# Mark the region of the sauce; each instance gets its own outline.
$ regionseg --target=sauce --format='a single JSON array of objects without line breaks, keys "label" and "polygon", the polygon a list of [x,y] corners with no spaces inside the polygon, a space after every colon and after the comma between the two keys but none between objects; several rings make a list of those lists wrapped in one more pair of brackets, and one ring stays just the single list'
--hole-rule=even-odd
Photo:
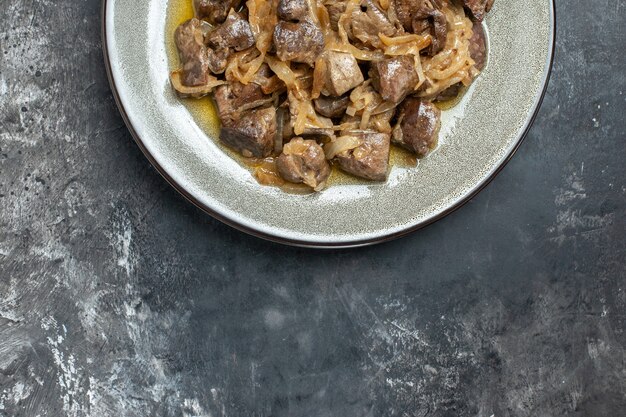
[{"label": "sauce", "polygon": [[417,155],[401,147],[392,145],[390,151],[390,166],[405,167],[405,168],[414,167],[417,165],[418,157]]},{"label": "sauce", "polygon": [[188,20],[194,17],[193,5],[191,0],[170,0],[168,7],[169,9],[167,13],[167,21],[166,25],[168,33],[173,33],[178,26]]}]

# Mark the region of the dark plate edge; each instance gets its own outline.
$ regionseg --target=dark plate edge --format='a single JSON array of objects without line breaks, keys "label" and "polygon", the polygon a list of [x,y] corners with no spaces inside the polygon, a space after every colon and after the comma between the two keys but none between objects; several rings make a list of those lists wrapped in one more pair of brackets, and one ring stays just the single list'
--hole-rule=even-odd
[{"label": "dark plate edge", "polygon": [[506,157],[493,173],[487,177],[470,193],[450,207],[433,217],[427,220],[398,232],[367,240],[357,240],[349,242],[327,243],[322,243],[283,238],[264,233],[236,222],[221,215],[198,201],[181,186],[171,178],[148,151],[132,125],[123,106],[113,77],[109,58],[106,31],[106,18],[107,0],[102,0],[101,19],[101,30],[102,46],[107,76],[113,96],[119,111],[131,135],[142,152],[163,178],[187,200],[201,210],[222,222],[236,229],[256,237],[277,243],[299,247],[323,249],[336,249],[360,247],[386,242],[400,238],[434,223],[461,208],[487,186],[504,168],[516,153],[535,121],[548,88],[550,78],[553,67],[556,45],[556,13],[555,0],[550,0],[550,12],[552,32],[550,42],[550,55],[548,59],[548,67],[545,73],[541,93],[533,111],[515,145]]}]

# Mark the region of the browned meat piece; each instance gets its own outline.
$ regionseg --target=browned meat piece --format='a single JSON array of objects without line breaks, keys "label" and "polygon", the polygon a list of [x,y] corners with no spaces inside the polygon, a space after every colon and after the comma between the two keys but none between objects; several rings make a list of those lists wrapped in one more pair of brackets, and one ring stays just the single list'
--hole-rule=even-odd
[{"label": "browned meat piece", "polygon": [[383,46],[378,35],[382,33],[388,36],[392,36],[396,33],[396,29],[390,22],[387,17],[372,0],[362,0],[360,8],[355,8],[351,17],[350,25],[351,39],[359,41],[366,45],[379,48]]},{"label": "browned meat piece", "polygon": [[390,145],[390,135],[388,134],[373,132],[360,132],[352,135],[357,137],[363,143],[356,148],[342,152],[335,156],[335,160],[341,169],[353,175],[364,178],[376,181],[383,181],[387,179]]},{"label": "browned meat piece", "polygon": [[224,23],[208,33],[206,39],[209,49],[208,54],[209,68],[213,73],[218,74],[223,73],[226,67],[228,58],[233,51],[241,51],[250,48],[256,43],[249,22],[242,16],[238,13],[233,12],[229,14]]},{"label": "browned meat piece", "polygon": [[348,95],[338,97],[328,97],[322,96],[315,100],[314,99],[315,110],[320,114],[325,117],[334,118],[343,116],[350,102],[350,99]]},{"label": "browned meat piece", "polygon": [[400,22],[406,31],[418,34],[428,34],[432,36],[432,44],[427,48],[426,53],[431,56],[441,51],[445,45],[447,37],[447,24],[445,16],[441,11],[442,3],[438,0],[392,0],[391,5],[395,11],[397,17]]},{"label": "browned meat piece", "polygon": [[463,0],[463,4],[472,14],[475,20],[481,22],[484,18],[485,14],[489,12],[493,6],[494,0]]},{"label": "browned meat piece", "polygon": [[412,56],[405,55],[379,61],[372,64],[369,74],[372,80],[373,85],[385,101],[390,101],[394,103],[398,103],[404,99],[409,93],[413,92],[419,80],[415,67],[414,59]]},{"label": "browned meat piece", "polygon": [[276,162],[279,173],[285,180],[295,183],[303,183],[311,187],[316,190],[320,190],[323,187],[331,172],[330,166],[326,160],[324,152],[321,146],[314,140],[306,140],[299,137],[293,139],[283,147],[283,153],[278,157]]},{"label": "browned meat piece", "polygon": [[207,38],[207,42],[209,47],[217,49],[232,49],[236,51],[241,51],[252,47],[255,43],[254,35],[248,20],[238,13],[232,12],[220,26],[208,33]]},{"label": "browned meat piece", "polygon": [[262,87],[257,84],[253,83],[246,85],[236,82],[223,85],[217,88],[214,94],[214,99],[217,105],[219,115],[222,122],[226,125],[238,118],[241,113],[261,106],[267,104],[272,100],[271,96],[264,95]]},{"label": "browned meat piece", "polygon": [[207,23],[194,18],[178,26],[175,32],[175,42],[178,49],[180,58],[182,65],[182,84],[186,86],[198,86],[206,84],[208,80],[208,61],[207,50],[204,44],[204,37],[207,30]]},{"label": "browned meat piece", "polygon": [[279,0],[277,13],[279,18],[282,19],[275,27],[273,36],[274,46],[278,58],[284,61],[291,61],[303,63],[312,66],[324,47],[324,37],[315,17],[309,7],[307,0]]},{"label": "browned meat piece", "polygon": [[417,34],[430,34],[432,38],[432,43],[426,50],[427,55],[433,56],[440,52],[445,46],[447,38],[447,21],[445,16],[442,11],[436,8],[431,8],[423,6],[414,11],[412,25],[413,32]]},{"label": "browned meat piece", "polygon": [[326,76],[325,89],[331,96],[340,96],[364,82],[364,77],[353,54],[335,51],[327,51],[324,56],[326,67]]},{"label": "browned meat piece", "polygon": [[196,17],[200,19],[204,19],[215,25],[223,22],[227,17],[231,8],[237,10],[241,4],[241,0],[194,0],[194,6]]},{"label": "browned meat piece", "polygon": [[304,20],[298,23],[281,21],[276,25],[273,36],[276,53],[279,59],[285,61],[291,61],[305,63],[312,66],[315,61],[324,48],[324,38],[321,29],[315,24],[309,20]]},{"label": "browned meat piece", "polygon": [[277,126],[276,119],[276,109],[271,107],[261,109],[253,110],[244,113],[237,119],[228,123],[224,123],[220,133],[220,139],[226,144],[239,152],[246,157],[254,157],[261,158],[269,156],[274,148],[274,143]]},{"label": "browned meat piece", "polygon": [[470,40],[469,49],[470,54],[472,58],[475,62],[475,67],[479,70],[483,70],[485,66],[487,57],[486,40],[484,30],[482,24],[479,22],[475,22],[473,25],[473,34]]},{"label": "browned meat piece", "polygon": [[398,122],[393,131],[392,140],[401,146],[421,156],[425,156],[436,143],[440,124],[440,118],[441,114],[440,110],[431,103],[422,101],[415,98],[409,98],[402,103],[399,111]]},{"label": "browned meat piece", "polygon": [[283,20],[288,21],[299,21],[307,16],[309,12],[309,8],[306,0],[279,0],[277,11],[278,17]]},{"label": "browned meat piece", "polygon": [[427,34],[432,36],[432,42],[425,52],[429,55],[432,56],[439,52],[444,48],[447,37],[447,22],[445,16],[441,10],[441,4],[439,0],[431,0],[429,3],[424,0],[393,0],[392,5],[400,22],[406,31],[425,35]]},{"label": "browned meat piece", "polygon": [[392,0],[391,4],[399,21],[402,25],[406,31],[411,31],[413,22],[413,13],[423,4],[423,0]]}]

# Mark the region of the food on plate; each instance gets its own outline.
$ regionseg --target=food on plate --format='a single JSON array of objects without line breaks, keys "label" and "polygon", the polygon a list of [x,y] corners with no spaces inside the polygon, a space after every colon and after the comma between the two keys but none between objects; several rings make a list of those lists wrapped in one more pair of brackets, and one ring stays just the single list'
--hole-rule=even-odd
[{"label": "food on plate", "polygon": [[258,181],[270,185],[299,184],[319,192],[325,187],[334,167],[357,177],[372,181],[385,181],[389,171],[391,146],[398,146],[421,158],[427,155],[437,144],[441,113],[436,103],[453,99],[475,80],[487,61],[486,38],[482,23],[494,0],[247,0],[193,0],[195,17],[181,24],[173,34],[181,64],[170,76],[172,86],[181,98],[213,97],[221,123],[220,141],[252,161]]}]

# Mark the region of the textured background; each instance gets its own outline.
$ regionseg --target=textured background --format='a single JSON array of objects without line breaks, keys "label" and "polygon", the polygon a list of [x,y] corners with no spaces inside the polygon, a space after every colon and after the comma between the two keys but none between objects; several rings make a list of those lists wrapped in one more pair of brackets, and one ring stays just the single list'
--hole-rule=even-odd
[{"label": "textured background", "polygon": [[184,201],[151,167],[132,140],[117,111],[106,79],[101,50],[98,0],[2,0],[0,16],[0,416],[342,416],[622,416],[626,406],[626,241],[625,0],[558,1],[558,43],[552,80],[540,114],[521,150],[493,183],[464,208],[436,224],[400,240],[366,249],[326,252],[288,248],[249,237],[215,221]]}]

